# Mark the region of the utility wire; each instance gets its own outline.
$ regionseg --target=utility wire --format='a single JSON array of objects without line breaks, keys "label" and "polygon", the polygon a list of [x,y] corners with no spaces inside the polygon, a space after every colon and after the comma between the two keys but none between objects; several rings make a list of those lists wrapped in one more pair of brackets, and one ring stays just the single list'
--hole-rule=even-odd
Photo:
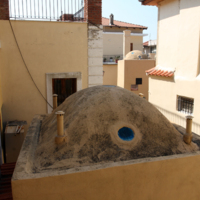
[{"label": "utility wire", "polygon": [[49,103],[40,90],[34,80],[27,66],[23,56],[20,48],[15,35],[12,25],[10,19],[9,21],[10,25],[13,35],[19,51],[24,64],[28,72],[28,73],[30,76],[35,86],[42,97],[51,108],[53,109],[52,105]]}]

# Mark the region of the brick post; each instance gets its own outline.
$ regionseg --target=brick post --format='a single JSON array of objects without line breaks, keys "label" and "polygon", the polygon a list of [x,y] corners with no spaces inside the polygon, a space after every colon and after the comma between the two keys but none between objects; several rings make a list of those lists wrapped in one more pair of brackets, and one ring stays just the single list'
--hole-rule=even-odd
[{"label": "brick post", "polygon": [[91,22],[91,23],[99,25],[102,24],[102,0],[84,0],[85,5],[84,8],[84,17],[87,22]]},{"label": "brick post", "polygon": [[9,20],[9,0],[0,0],[0,20]]}]

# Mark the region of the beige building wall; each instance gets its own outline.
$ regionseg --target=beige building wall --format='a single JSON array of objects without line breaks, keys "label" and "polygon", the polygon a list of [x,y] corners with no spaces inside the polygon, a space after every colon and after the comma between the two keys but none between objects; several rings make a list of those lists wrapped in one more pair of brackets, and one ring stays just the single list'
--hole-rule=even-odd
[{"label": "beige building wall", "polygon": [[[138,91],[132,91],[133,92],[138,95],[140,94],[138,93],[143,93],[145,98],[148,100],[148,78],[146,75],[145,71],[151,68],[155,67],[155,60],[123,60],[118,62],[118,86],[122,87],[122,84],[120,83],[124,82],[124,88],[130,91],[131,91],[131,87],[131,85],[135,85],[136,83],[136,78],[142,78],[142,82],[141,86],[139,83],[138,87]],[[124,77],[123,74],[123,69],[124,71]]]},{"label": "beige building wall", "polygon": [[12,191],[14,200],[61,200],[65,199],[74,200],[79,200],[83,199],[92,200],[109,200],[113,199],[118,200],[130,200],[134,199],[141,200],[199,200],[200,193],[199,188],[200,170],[199,166],[200,158],[199,152],[195,154],[168,156],[165,157],[142,159],[120,163],[115,163],[115,165],[107,165],[102,169],[95,170],[95,167],[88,170],[88,167],[85,168],[85,171],[73,172],[67,174],[36,178],[30,178],[22,180],[12,180]]},{"label": "beige building wall", "polygon": [[[76,23],[58,22],[48,22],[26,21],[11,21],[17,39],[25,61],[34,80],[44,97],[47,98],[46,77],[45,79],[46,73],[56,73],[79,72],[81,73],[81,80],[82,88],[88,87],[88,63],[87,50],[88,44],[87,27],[87,23],[75,22]],[[0,38],[1,44],[0,57],[1,83],[2,87],[3,105],[2,109],[4,121],[11,120],[27,120],[28,126],[35,114],[43,114],[47,113],[47,104],[46,102],[39,93],[29,75],[18,50],[8,21],[0,20]]]},{"label": "beige building wall", "polygon": [[[123,32],[119,33],[121,34],[111,33],[103,33],[103,55],[122,55],[123,53]],[[130,39],[130,43],[133,43],[133,50],[138,50],[142,51],[143,49],[143,36],[133,36],[131,35]]]},{"label": "beige building wall", "polygon": [[162,111],[168,119],[185,127],[185,116],[188,115],[177,111],[177,95],[194,99],[194,110],[193,114],[194,118],[193,129],[194,132],[200,134],[200,95],[197,89],[200,87],[199,62],[200,54],[200,21],[194,19],[200,19],[200,1],[192,0],[188,2],[188,0],[170,0],[160,2],[158,18],[158,37],[157,64],[167,69],[170,68],[175,68],[175,73],[174,78],[163,78],[151,76],[149,79],[149,101],[161,109]]},{"label": "beige building wall", "polygon": [[103,72],[104,70],[103,74],[104,72],[103,79],[103,85],[117,85],[117,70],[118,72],[117,68],[118,68],[117,64],[115,65],[111,64],[109,65],[103,65]]}]

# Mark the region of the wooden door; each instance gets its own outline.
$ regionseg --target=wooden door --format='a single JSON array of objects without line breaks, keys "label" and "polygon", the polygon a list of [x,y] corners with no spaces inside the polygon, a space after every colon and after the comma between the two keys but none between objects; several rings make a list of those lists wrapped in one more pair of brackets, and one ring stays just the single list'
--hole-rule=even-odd
[{"label": "wooden door", "polygon": [[58,106],[62,103],[63,103],[65,99],[77,91],[77,89],[76,78],[56,78],[58,79],[53,79],[52,82],[53,94],[57,94],[58,96]]}]

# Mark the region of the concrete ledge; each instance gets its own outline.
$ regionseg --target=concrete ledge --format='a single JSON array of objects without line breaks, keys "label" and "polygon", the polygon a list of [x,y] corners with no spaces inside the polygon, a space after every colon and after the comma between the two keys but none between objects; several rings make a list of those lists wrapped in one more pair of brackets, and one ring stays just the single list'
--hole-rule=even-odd
[{"label": "concrete ledge", "polygon": [[42,199],[55,200],[70,199],[77,200],[83,199],[92,200],[96,199],[101,200],[108,200],[113,199],[120,200],[124,199],[125,200],[135,199],[140,200],[160,200],[195,199],[199,199],[200,192],[198,188],[200,177],[200,171],[199,167],[200,159],[200,151],[193,153],[160,157],[139,159],[117,162],[112,162],[68,169],[62,168],[56,169],[47,168],[46,170],[36,173],[34,166],[34,157],[42,122],[46,115],[36,115],[33,120],[30,126],[16,165],[12,179],[13,200],[44,200]]}]

